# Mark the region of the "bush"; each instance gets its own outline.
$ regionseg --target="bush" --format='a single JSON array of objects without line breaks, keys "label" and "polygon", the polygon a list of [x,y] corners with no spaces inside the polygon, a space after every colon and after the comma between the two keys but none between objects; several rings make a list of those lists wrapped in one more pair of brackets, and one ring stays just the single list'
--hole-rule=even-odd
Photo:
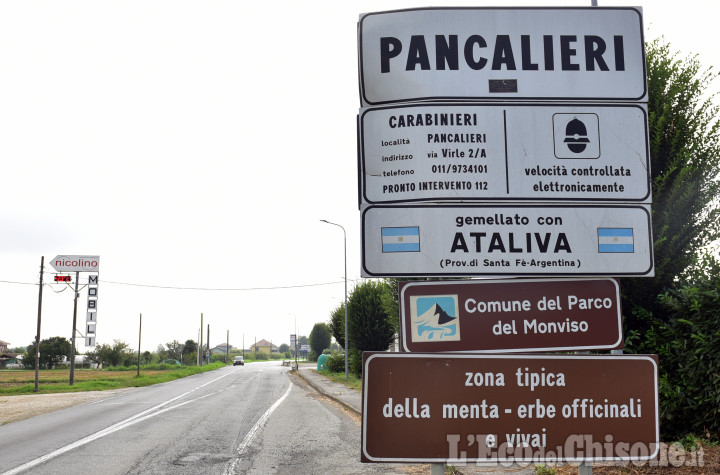
[{"label": "bush", "polygon": [[325,364],[328,370],[332,372],[339,373],[344,373],[345,369],[345,357],[344,353],[338,352],[334,352],[326,359]]},{"label": "bush", "polygon": [[635,308],[634,317],[648,327],[644,333],[633,331],[628,333],[629,349],[638,353],[657,354],[659,359],[660,426],[664,440],[676,440],[690,433],[703,436],[714,441],[720,440],[720,337],[720,261],[713,256],[706,256],[674,288],[660,295],[657,301],[671,318],[667,320],[655,318],[653,313],[643,308]]},{"label": "bush", "polygon": [[362,375],[362,351],[355,349],[351,349],[348,357],[348,361],[349,371],[356,375]]},{"label": "bush", "polygon": [[[140,365],[141,372],[143,370],[160,370],[164,371],[169,370],[176,370],[181,367],[175,364],[159,363],[154,364]],[[104,370],[112,372],[119,371],[117,372],[126,371],[134,371],[137,369],[137,365],[129,365],[127,366],[113,366],[105,367]]]},{"label": "bush", "polygon": [[307,357],[309,361],[317,361],[318,357],[318,355],[314,350],[310,350]]},{"label": "bush", "polygon": [[[356,350],[361,357],[362,351],[386,351],[394,339],[395,331],[393,320],[387,312],[383,303],[384,295],[389,291],[385,283],[373,281],[366,281],[355,288],[348,300],[348,346],[352,349]],[[362,367],[361,362],[356,365],[358,369]]]},{"label": "bush", "polygon": [[270,359],[270,356],[266,353],[258,352],[260,353],[256,353],[253,355],[254,357],[253,359],[257,361],[266,361]]},{"label": "bush", "polygon": [[331,331],[329,327],[326,323],[321,322],[315,324],[309,336],[308,341],[311,350],[315,352],[316,355],[322,354],[323,350],[329,347],[331,342]]}]

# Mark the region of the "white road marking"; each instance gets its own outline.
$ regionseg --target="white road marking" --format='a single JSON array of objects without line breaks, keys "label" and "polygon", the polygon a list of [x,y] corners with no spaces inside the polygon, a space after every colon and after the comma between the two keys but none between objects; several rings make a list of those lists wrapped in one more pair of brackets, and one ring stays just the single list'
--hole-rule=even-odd
[{"label": "white road marking", "polygon": [[289,394],[293,386],[292,382],[285,393],[263,414],[249,431],[243,440],[237,448],[238,456],[233,459],[224,472],[224,475],[230,475],[234,473],[234,469],[243,453],[254,437],[256,433],[265,423],[271,414],[284,400]]},{"label": "white road marking", "polygon": [[221,390],[189,400],[153,413],[156,410],[190,394],[195,391],[234,373],[234,371],[225,374],[180,395],[137,414],[86,437],[38,458],[3,473],[2,475],[14,475],[34,467],[49,460],[93,441],[160,414],[183,406],[186,404],[200,400],[223,391]]}]

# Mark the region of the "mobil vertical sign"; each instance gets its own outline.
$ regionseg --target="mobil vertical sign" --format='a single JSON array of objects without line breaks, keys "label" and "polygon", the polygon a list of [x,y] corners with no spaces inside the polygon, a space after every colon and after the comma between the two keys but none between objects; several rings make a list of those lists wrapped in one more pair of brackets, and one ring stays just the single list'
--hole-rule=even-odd
[{"label": "mobil vertical sign", "polygon": [[641,8],[580,8],[428,8],[370,13],[362,16],[359,23],[360,89],[363,106],[400,102],[435,100],[586,100],[631,102],[646,101],[647,94]]}]

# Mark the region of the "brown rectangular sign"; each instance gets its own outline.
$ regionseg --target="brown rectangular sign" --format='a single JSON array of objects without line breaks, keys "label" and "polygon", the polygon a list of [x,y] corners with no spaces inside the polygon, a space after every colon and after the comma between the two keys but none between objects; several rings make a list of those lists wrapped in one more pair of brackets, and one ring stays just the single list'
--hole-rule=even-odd
[{"label": "brown rectangular sign", "polygon": [[565,351],[620,348],[623,342],[619,290],[617,280],[604,279],[527,279],[405,282],[400,284],[399,294],[402,350],[408,352],[498,352]]},{"label": "brown rectangular sign", "polygon": [[389,353],[365,352],[363,358],[362,423],[361,457],[364,462],[414,462],[433,463],[492,462],[546,462],[648,460],[656,456],[659,446],[657,366],[655,357],[639,355],[508,355]]}]

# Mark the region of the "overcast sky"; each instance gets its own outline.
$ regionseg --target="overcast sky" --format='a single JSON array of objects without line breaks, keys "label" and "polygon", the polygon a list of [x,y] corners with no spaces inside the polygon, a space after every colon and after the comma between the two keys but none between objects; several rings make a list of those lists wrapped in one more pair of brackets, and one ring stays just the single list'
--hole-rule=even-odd
[{"label": "overcast sky", "polygon": [[[100,255],[97,339],[100,344],[122,339],[136,349],[139,314],[143,315],[142,351],[173,340],[197,339],[201,312],[211,329],[211,345],[224,343],[229,330],[231,345],[249,347],[256,339],[288,344],[291,332],[307,336],[316,322],[328,321],[330,312],[344,301],[343,233],[340,228],[319,222],[322,218],[343,225],[347,231],[347,270],[350,290],[360,279],[360,226],[357,205],[356,116],[359,107],[356,26],[359,13],[424,6],[590,6],[590,1],[434,1],[272,1],[44,1],[0,2],[0,210],[0,338],[12,347],[30,345],[36,333],[40,256],[46,256],[45,281],[53,281],[49,260],[59,254]],[[716,37],[719,7],[716,1],[599,1],[599,6],[643,6],[646,40],[662,35],[681,53],[698,53],[703,66],[720,64]],[[44,287],[41,338],[72,335],[73,292],[64,284]],[[78,301],[78,327],[83,330],[88,297],[84,288]]]}]

